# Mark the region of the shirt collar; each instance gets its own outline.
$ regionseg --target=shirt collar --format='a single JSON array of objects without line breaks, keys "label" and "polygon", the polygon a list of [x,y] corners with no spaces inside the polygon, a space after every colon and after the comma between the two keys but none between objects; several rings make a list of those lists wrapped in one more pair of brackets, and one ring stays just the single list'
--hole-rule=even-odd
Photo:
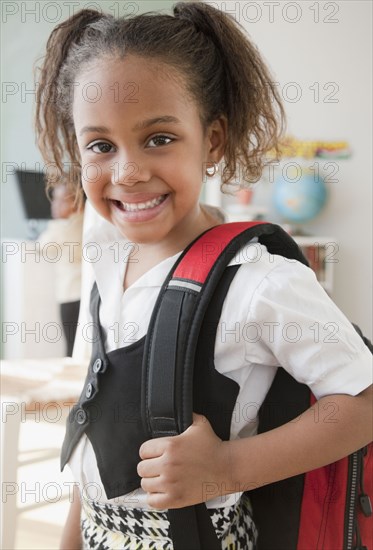
[{"label": "shirt collar", "polygon": [[[116,227],[96,213],[94,224],[91,214],[91,222],[85,232],[84,242],[86,259],[91,262],[101,299],[111,303],[116,308],[123,294],[123,282],[127,263],[132,249],[131,242],[122,235]],[[146,272],[125,291],[129,293],[137,289],[150,287],[157,288],[161,287],[167,275],[182,252],[181,251],[163,260]]]}]

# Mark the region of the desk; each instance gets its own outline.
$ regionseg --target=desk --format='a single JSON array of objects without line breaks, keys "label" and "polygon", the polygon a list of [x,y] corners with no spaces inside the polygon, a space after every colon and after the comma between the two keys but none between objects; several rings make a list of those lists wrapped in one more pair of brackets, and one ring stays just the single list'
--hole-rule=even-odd
[{"label": "desk", "polygon": [[[20,464],[24,465],[25,461],[20,460],[19,445],[19,435],[21,423],[26,421],[28,415],[35,415],[36,421],[43,421],[64,422],[71,407],[79,397],[88,365],[79,364],[71,358],[52,358],[44,359],[2,361],[1,366],[1,438],[2,458],[1,462],[2,478],[1,548],[13,549],[17,525],[17,517],[20,512],[17,506],[17,491],[12,489],[17,487],[17,471]],[[39,462],[57,456],[59,452],[46,448],[34,458],[29,459],[27,463]]]}]

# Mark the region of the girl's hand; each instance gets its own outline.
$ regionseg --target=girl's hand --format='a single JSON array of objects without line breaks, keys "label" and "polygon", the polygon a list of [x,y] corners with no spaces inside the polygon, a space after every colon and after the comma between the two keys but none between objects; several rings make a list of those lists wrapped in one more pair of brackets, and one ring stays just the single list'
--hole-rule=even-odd
[{"label": "girl's hand", "polygon": [[138,465],[137,472],[142,479],[141,486],[148,494],[148,504],[157,509],[179,508],[199,503],[222,494],[234,491],[228,488],[230,475],[229,442],[225,442],[217,437],[206,417],[193,413],[193,424],[184,432],[178,436],[158,438],[146,441],[140,448],[139,453],[142,460]]}]

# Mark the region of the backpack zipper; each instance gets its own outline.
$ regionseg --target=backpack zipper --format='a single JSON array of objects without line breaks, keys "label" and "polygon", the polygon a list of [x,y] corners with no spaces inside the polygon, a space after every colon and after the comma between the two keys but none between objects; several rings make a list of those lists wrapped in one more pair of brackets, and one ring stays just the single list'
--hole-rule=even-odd
[{"label": "backpack zipper", "polygon": [[[359,478],[359,496],[358,494],[360,508],[365,517],[369,517],[372,516],[372,506],[370,498],[364,491],[364,459],[367,454],[368,450],[367,446],[366,446],[359,450],[359,463],[360,467]],[[356,527],[356,550],[368,550],[362,541],[359,526],[359,522],[356,518],[355,528]]]},{"label": "backpack zipper", "polygon": [[362,513],[367,517],[371,517],[373,512],[372,508],[372,504],[369,495],[366,494],[364,488],[364,459],[368,452],[368,447],[366,446],[361,449],[360,458],[360,465],[361,463],[360,472],[360,485],[359,502]]},{"label": "backpack zipper", "polygon": [[346,499],[345,518],[344,550],[353,550],[353,541],[355,529],[356,519],[357,487],[358,489],[359,459],[358,455],[361,451],[359,450],[349,455],[348,468],[348,478]]},{"label": "backpack zipper", "polygon": [[[369,496],[364,493],[364,458],[367,453],[367,447],[363,447],[349,456],[348,471],[348,481],[346,498],[345,519],[345,527],[344,550],[367,550],[361,539],[359,527],[357,519],[357,506],[359,498],[360,507],[364,515],[368,517],[372,515],[372,506]],[[358,496],[359,484],[360,486],[360,493]]]}]

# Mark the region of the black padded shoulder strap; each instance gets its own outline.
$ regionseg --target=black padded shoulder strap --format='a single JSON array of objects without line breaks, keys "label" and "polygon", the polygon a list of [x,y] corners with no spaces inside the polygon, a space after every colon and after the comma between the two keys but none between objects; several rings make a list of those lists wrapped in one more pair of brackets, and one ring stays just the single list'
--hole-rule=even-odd
[{"label": "black padded shoulder strap", "polygon": [[[241,248],[255,237],[273,254],[277,254],[308,264],[295,242],[280,226],[264,222],[238,222],[216,226],[201,235],[189,245],[173,267],[160,291],[150,322],[145,344],[142,387],[142,416],[149,438],[180,434],[192,424],[193,382],[194,358],[202,322],[210,300],[229,262]],[[215,534],[205,506],[202,504],[195,507],[168,511],[175,550],[213,550],[222,548]]]},{"label": "black padded shoulder strap", "polygon": [[267,223],[238,222],[216,226],[201,235],[186,249],[168,275],[160,291],[150,322],[145,345],[143,372],[142,415],[146,423],[146,429],[150,437],[155,437],[180,434],[192,423],[192,381],[195,351],[202,322],[211,297],[217,286],[227,265],[237,252],[256,236],[269,252],[297,260],[307,265],[307,262],[293,239],[279,226]]}]

